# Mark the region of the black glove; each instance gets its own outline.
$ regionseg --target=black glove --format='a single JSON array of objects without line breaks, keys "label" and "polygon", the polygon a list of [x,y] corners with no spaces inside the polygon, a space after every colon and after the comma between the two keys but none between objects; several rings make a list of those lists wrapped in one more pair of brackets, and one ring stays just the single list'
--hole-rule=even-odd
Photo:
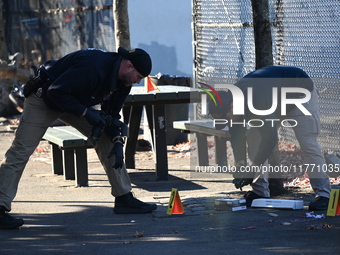
[{"label": "black glove", "polygon": [[238,190],[238,187],[242,192],[242,187],[250,184],[253,182],[253,178],[234,178],[232,182],[235,186]]},{"label": "black glove", "polygon": [[103,111],[91,109],[92,108],[87,108],[87,110],[84,116],[89,123],[90,124],[94,126],[105,126],[106,124],[105,114]]},{"label": "black glove", "polygon": [[237,170],[233,175],[234,178],[232,182],[235,186],[236,188],[241,190],[242,192],[242,187],[243,187],[252,183],[253,182],[253,178],[246,177],[247,173],[242,173],[240,170],[240,168],[244,165],[238,165],[236,168]]},{"label": "black glove", "polygon": [[116,142],[113,147],[113,148],[108,157],[109,158],[111,158],[113,154],[114,156],[115,154],[115,165],[114,163],[113,168],[118,169],[116,168],[121,168],[123,165],[124,156],[123,153],[123,144],[120,142]]}]

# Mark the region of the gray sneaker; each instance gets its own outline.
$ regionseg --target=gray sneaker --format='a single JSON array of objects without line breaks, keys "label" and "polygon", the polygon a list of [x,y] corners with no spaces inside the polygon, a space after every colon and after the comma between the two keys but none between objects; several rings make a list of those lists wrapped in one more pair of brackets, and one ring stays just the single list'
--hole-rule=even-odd
[{"label": "gray sneaker", "polygon": [[18,228],[24,224],[24,220],[22,219],[18,219],[11,216],[8,213],[4,207],[0,206],[0,229],[14,229]]}]

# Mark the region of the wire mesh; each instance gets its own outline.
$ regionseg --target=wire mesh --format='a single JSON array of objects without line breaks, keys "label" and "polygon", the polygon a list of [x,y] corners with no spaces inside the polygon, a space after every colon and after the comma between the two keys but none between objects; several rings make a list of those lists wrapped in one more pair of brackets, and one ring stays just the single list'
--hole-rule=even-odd
[{"label": "wire mesh", "polygon": [[[274,65],[282,65],[295,66],[303,69],[310,75],[319,91],[319,98],[321,125],[321,131],[319,139],[322,150],[326,152],[340,151],[340,116],[339,112],[340,106],[340,67],[339,63],[340,55],[340,2],[336,0],[268,0],[273,46]],[[193,0],[194,54],[194,75],[195,85],[199,82],[215,84],[233,83],[255,69],[255,49],[253,28],[252,5],[250,0]],[[280,134],[283,139],[297,144],[293,131],[289,128],[281,128]],[[198,105],[197,117],[201,119],[199,106]]]},{"label": "wire mesh", "polygon": [[115,51],[115,43],[114,28],[112,6],[113,0],[77,0],[73,1],[65,0],[48,1],[44,0],[29,0],[25,1],[15,0],[5,0],[6,26],[6,38],[10,54],[17,52],[22,52],[27,60],[37,57],[33,53],[39,52],[41,60],[57,59],[73,51],[85,48],[99,48],[104,50]]}]

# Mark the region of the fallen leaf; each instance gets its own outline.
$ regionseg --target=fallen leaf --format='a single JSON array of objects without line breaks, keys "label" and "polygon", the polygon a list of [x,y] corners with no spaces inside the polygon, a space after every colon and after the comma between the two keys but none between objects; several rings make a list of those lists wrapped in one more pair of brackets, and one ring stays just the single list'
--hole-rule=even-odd
[{"label": "fallen leaf", "polygon": [[320,226],[325,229],[329,229],[332,228],[332,225],[327,223],[324,223]]},{"label": "fallen leaf", "polygon": [[35,150],[38,152],[44,152],[44,148],[40,147],[39,147]]},{"label": "fallen leaf", "polygon": [[144,237],[144,231],[138,232],[137,230],[134,236],[135,237]]},{"label": "fallen leaf", "polygon": [[308,228],[306,229],[311,230],[316,230],[317,228],[317,226],[313,225],[312,225]]}]

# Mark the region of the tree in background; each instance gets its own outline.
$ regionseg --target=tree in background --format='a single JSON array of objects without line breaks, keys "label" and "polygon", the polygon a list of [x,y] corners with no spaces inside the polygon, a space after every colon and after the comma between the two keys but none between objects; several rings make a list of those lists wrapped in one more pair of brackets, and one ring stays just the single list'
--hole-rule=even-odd
[{"label": "tree in background", "polygon": [[120,46],[124,48],[129,49],[131,48],[130,41],[129,17],[128,12],[128,0],[115,0],[113,4],[113,13],[115,29],[115,34],[116,48],[120,47]]},{"label": "tree in background", "polygon": [[8,51],[6,43],[5,32],[4,20],[3,15],[3,2],[4,1],[0,0],[0,59],[6,59],[7,61],[8,55]]}]

